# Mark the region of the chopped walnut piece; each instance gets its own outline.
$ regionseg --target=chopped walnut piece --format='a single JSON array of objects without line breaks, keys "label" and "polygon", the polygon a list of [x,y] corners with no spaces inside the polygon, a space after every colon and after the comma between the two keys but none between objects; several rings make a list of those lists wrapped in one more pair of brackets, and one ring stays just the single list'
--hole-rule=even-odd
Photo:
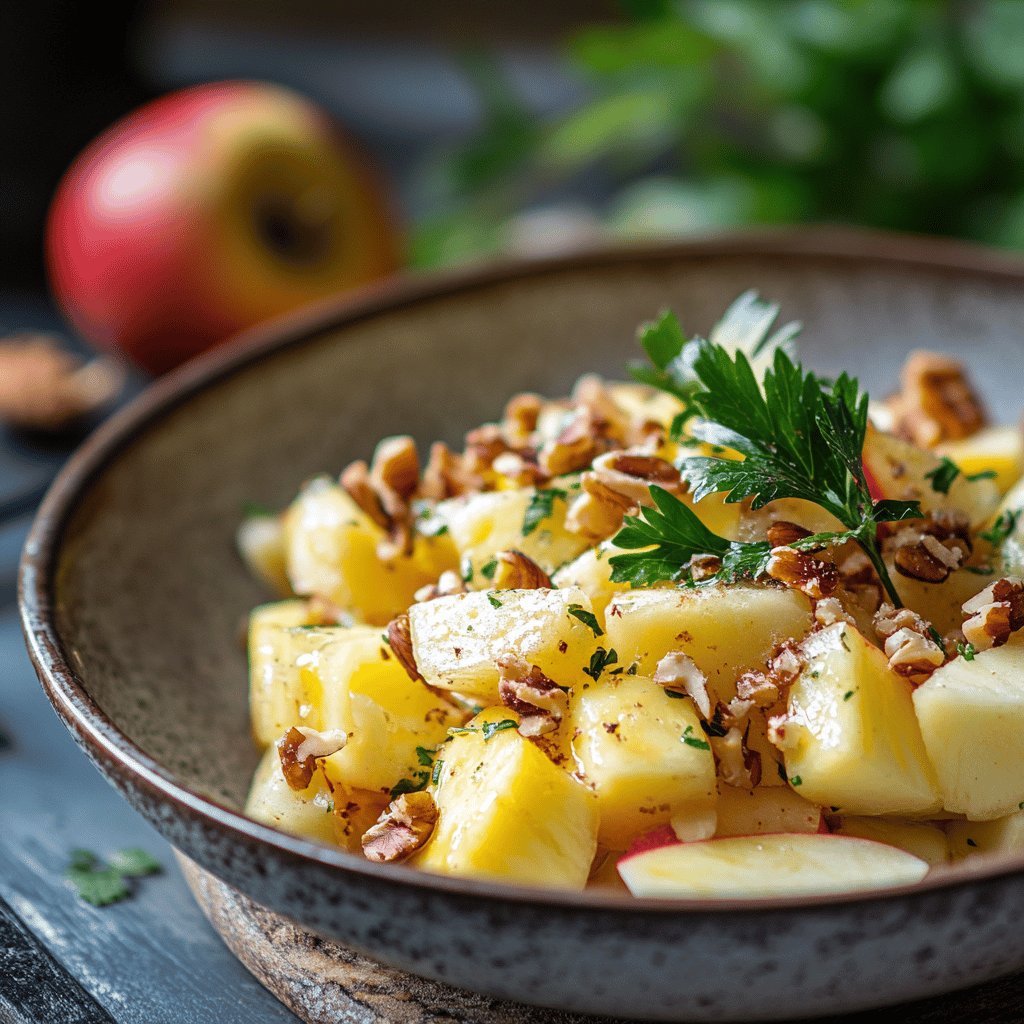
[{"label": "chopped walnut piece", "polygon": [[506,451],[496,457],[491,466],[492,470],[514,482],[517,486],[526,487],[546,483],[550,478],[540,467],[533,457],[514,451]]},{"label": "chopped walnut piece", "polygon": [[840,600],[834,597],[819,599],[815,604],[814,614],[816,623],[822,626],[829,626],[841,621],[852,625],[856,624],[854,618],[846,612]]},{"label": "chopped walnut piece", "polygon": [[425,844],[433,832],[438,813],[433,797],[427,792],[421,791],[402,795],[389,804],[376,823],[362,837],[361,843],[364,855],[367,859],[378,862],[391,862],[404,860]]},{"label": "chopped walnut piece", "polygon": [[473,472],[481,473],[491,469],[495,459],[511,449],[499,425],[493,424],[486,424],[469,431],[465,436],[465,451],[463,457],[468,468]]},{"label": "chopped walnut piece", "polygon": [[961,628],[965,638],[977,650],[985,650],[1005,644],[1012,633],[1024,627],[1024,581],[1017,577],[1006,577],[991,584],[962,606],[963,614],[968,617]]},{"label": "chopped walnut piece", "polygon": [[771,707],[778,700],[780,695],[779,686],[768,677],[763,671],[748,671],[740,675],[736,683],[736,694],[739,699],[749,701],[755,706],[761,708]]},{"label": "chopped walnut piece", "polygon": [[0,340],[0,421],[28,430],[61,431],[111,403],[124,386],[127,374],[120,364],[105,358],[99,358],[85,364],[76,356],[62,348],[58,339],[50,335],[22,332]]},{"label": "chopped walnut piece", "polygon": [[513,443],[525,443],[537,428],[538,421],[543,405],[543,400],[536,394],[524,392],[514,396],[506,403],[502,423],[506,437]]},{"label": "chopped walnut piece", "polygon": [[929,675],[945,662],[945,650],[931,638],[911,628],[904,627],[897,630],[886,639],[884,649],[889,659],[889,667],[898,674],[916,681]]},{"label": "chopped walnut piece", "polygon": [[387,626],[386,633],[390,648],[398,661],[412,680],[423,680],[415,660],[411,636],[409,614],[403,613],[391,620]]},{"label": "chopped walnut piece", "polygon": [[558,476],[584,469],[590,465],[596,456],[607,450],[609,443],[605,435],[606,423],[586,408],[580,407],[576,411],[572,419],[553,441],[546,442],[538,452],[538,463],[549,476]]},{"label": "chopped walnut piece", "polygon": [[771,550],[770,558],[766,568],[767,575],[793,589],[799,590],[812,598],[817,599],[831,595],[838,585],[838,571],[833,563],[814,558],[811,554],[798,551],[789,547],[776,547]]},{"label": "chopped walnut piece", "polygon": [[534,561],[518,550],[512,549],[500,552],[496,556],[497,566],[492,583],[495,589],[550,589],[553,583],[547,573]]},{"label": "chopped walnut piece", "polygon": [[299,791],[304,790],[310,785],[316,766],[316,760],[330,756],[343,748],[347,740],[346,732],[338,729],[320,732],[304,725],[290,728],[276,743],[283,776],[291,789]]},{"label": "chopped walnut piece", "polygon": [[697,582],[711,578],[722,570],[722,559],[712,555],[694,555],[688,562],[687,567],[690,577]]},{"label": "chopped walnut piece", "polygon": [[499,695],[503,704],[521,716],[519,731],[523,736],[537,736],[553,730],[568,710],[568,694],[538,668],[515,655],[501,655],[495,662],[499,670]]},{"label": "chopped walnut piece", "polygon": [[592,471],[596,480],[610,490],[630,500],[630,505],[651,505],[650,486],[655,485],[674,493],[681,492],[683,485],[679,470],[666,460],[649,455],[623,451],[607,452],[594,459]]},{"label": "chopped walnut piece", "polygon": [[798,541],[803,540],[812,535],[811,531],[799,525],[786,520],[776,520],[767,527],[767,539],[772,548],[779,547],[788,547]]},{"label": "chopped walnut piece", "polygon": [[379,476],[375,475],[363,460],[356,460],[344,469],[339,478],[339,482],[362,511],[389,535],[378,544],[377,555],[384,561],[388,561],[400,554],[409,554],[414,540],[413,517],[410,504]]},{"label": "chopped walnut piece", "polygon": [[884,542],[885,550],[893,553],[893,559],[896,570],[903,575],[924,582],[943,583],[970,553],[970,541],[962,535],[959,521],[934,519],[918,521],[899,530]]},{"label": "chopped walnut piece", "polygon": [[743,734],[738,727],[731,727],[723,737],[710,737],[710,743],[718,765],[719,778],[724,784],[739,788],[753,789],[756,784],[754,777],[755,770],[759,781],[760,773],[760,759],[755,763],[746,747]]},{"label": "chopped walnut piece", "polygon": [[483,478],[469,467],[463,456],[454,453],[443,442],[436,442],[431,446],[429,459],[422,476],[419,491],[421,497],[437,501],[477,492],[483,489],[484,483]]},{"label": "chopped walnut piece", "polygon": [[370,472],[371,479],[389,488],[403,501],[408,501],[417,490],[420,476],[419,458],[414,440],[408,436],[395,436],[384,439],[378,444],[372,460]]},{"label": "chopped walnut piece", "polygon": [[629,499],[601,483],[593,473],[584,473],[581,478],[583,492],[572,501],[566,513],[565,526],[568,531],[595,541],[601,541],[610,537],[620,529],[625,515],[636,507]]},{"label": "chopped walnut piece", "polygon": [[436,583],[427,585],[417,590],[414,595],[415,602],[420,603],[446,596],[450,596],[468,592],[464,579],[458,573],[452,570],[446,570],[439,577]]},{"label": "chopped walnut piece", "polygon": [[956,360],[933,352],[918,351],[911,354],[901,373],[902,391],[887,402],[893,415],[895,431],[920,447],[933,447],[941,441],[967,438],[985,426],[987,419],[983,406],[968,379],[963,364]]},{"label": "chopped walnut piece", "polygon": [[891,604],[885,603],[879,609],[874,618],[873,623],[876,632],[880,639],[885,640],[901,629],[908,628],[923,635],[928,635],[930,628],[930,624],[913,610],[909,608],[896,609]]},{"label": "chopped walnut piece", "polygon": [[384,530],[390,529],[390,521],[383,507],[379,494],[373,485],[368,464],[363,460],[356,460],[349,464],[340,474],[339,483],[357,505],[367,516]]},{"label": "chopped walnut piece", "polygon": [[691,658],[683,652],[669,652],[658,662],[653,677],[653,681],[669,691],[685,694],[691,698],[701,715],[706,720],[710,718],[712,712],[711,703],[707,688],[707,677]]}]

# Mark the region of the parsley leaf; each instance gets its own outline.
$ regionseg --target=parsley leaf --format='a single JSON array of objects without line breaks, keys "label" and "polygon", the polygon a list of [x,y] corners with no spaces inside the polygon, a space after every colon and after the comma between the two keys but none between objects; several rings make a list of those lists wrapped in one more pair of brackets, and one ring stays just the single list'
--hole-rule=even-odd
[{"label": "parsley leaf", "polygon": [[989,530],[980,532],[978,536],[991,544],[993,548],[999,548],[1015,530],[1022,511],[1021,509],[1013,510],[1007,508],[997,519]]},{"label": "parsley leaf", "polygon": [[80,898],[98,907],[108,905],[128,898],[132,891],[128,880],[162,871],[162,866],[157,860],[140,848],[129,848],[118,851],[111,856],[109,865],[103,864],[95,854],[88,850],[76,849],[71,852],[68,866],[64,874]]},{"label": "parsley leaf", "polygon": [[943,457],[940,463],[936,468],[925,474],[925,478],[930,480],[933,491],[943,494],[948,494],[953,483],[961,473],[960,468],[951,460],[947,457]]},{"label": "parsley leaf", "polygon": [[553,513],[555,501],[559,499],[566,500],[566,491],[556,488],[548,488],[535,491],[531,498],[524,515],[521,531],[522,536],[530,536],[543,520],[550,518]]},{"label": "parsley leaf", "polygon": [[596,682],[607,667],[616,664],[618,660],[617,652],[613,649],[607,651],[602,647],[598,647],[590,660],[589,666],[583,668],[583,672],[590,677]]},{"label": "parsley leaf", "polygon": [[604,632],[600,626],[596,617],[592,612],[588,611],[581,605],[573,603],[568,608],[568,614],[576,618],[591,629],[595,638],[602,636]]},{"label": "parsley leaf", "polygon": [[423,791],[430,780],[431,774],[431,770],[423,770],[425,771],[415,772],[411,778],[404,778],[394,785],[390,791],[390,799],[395,801],[400,795]]},{"label": "parsley leaf", "polygon": [[498,563],[496,556],[479,568],[482,576],[489,580],[493,580],[496,572]]},{"label": "parsley leaf", "polygon": [[[730,449],[743,456],[740,460],[704,456],[683,458],[680,469],[695,502],[712,493],[723,493],[728,503],[749,499],[754,510],[782,497],[811,501],[836,517],[846,529],[840,533],[815,535],[815,543],[841,543],[852,539],[864,549],[894,605],[902,606],[877,544],[877,524],[921,516],[918,502],[873,501],[861,461],[868,421],[868,397],[846,373],[829,383],[806,371],[789,356],[784,345],[775,348],[773,363],[759,382],[745,353],[731,353],[722,345],[699,337],[681,347],[676,358],[658,369],[671,377],[683,363],[699,386],[686,396],[694,419],[688,430],[696,440]],[[656,510],[643,509],[640,517],[630,517],[613,542],[633,553],[611,559],[614,581],[640,586],[667,579],[688,579],[686,564],[697,553],[722,558],[722,571],[713,579],[726,581],[763,572],[768,560],[767,545],[732,543],[714,535],[680,500],[651,488]],[[660,334],[658,344],[644,346],[663,362],[669,347]]]},{"label": "parsley leaf", "polygon": [[513,730],[518,728],[518,723],[514,720],[507,719],[496,722],[485,722],[482,726],[482,734],[485,742],[491,739],[496,733],[512,729]]},{"label": "parsley leaf", "polygon": [[502,607],[502,602],[492,594],[488,592],[487,597],[488,601],[493,608],[497,609]]},{"label": "parsley leaf", "polygon": [[957,642],[956,649],[959,655],[963,657],[965,661],[973,661],[977,653],[975,647],[970,643],[963,643]]},{"label": "parsley leaf", "polygon": [[693,734],[693,726],[688,724],[681,738],[683,743],[694,748],[702,750],[710,750],[710,744],[705,740],[700,738]]}]

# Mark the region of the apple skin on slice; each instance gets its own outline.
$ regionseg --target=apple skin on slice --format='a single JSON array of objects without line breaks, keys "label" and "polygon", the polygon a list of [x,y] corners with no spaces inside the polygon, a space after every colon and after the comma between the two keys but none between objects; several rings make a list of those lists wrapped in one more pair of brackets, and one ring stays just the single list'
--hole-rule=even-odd
[{"label": "apple skin on slice", "polygon": [[870,840],[826,834],[793,833],[719,838],[698,842],[663,846],[624,856],[618,863],[619,874],[634,897],[702,899],[749,899],[839,893],[918,883],[926,876],[930,866],[923,860],[897,848]]}]

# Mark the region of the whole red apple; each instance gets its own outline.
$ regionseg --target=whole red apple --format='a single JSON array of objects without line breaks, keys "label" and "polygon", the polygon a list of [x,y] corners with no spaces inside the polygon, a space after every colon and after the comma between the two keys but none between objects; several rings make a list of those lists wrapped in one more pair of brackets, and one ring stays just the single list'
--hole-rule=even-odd
[{"label": "whole red apple", "polygon": [[101,349],[119,350],[151,373],[162,373],[249,326],[343,290],[371,282],[397,269],[401,242],[394,222],[364,158],[317,106],[286,89],[261,83],[238,81],[198,86],[159,98],[118,122],[80,154],[62,180],[50,210],[46,242],[48,268],[55,297],[84,337]]}]

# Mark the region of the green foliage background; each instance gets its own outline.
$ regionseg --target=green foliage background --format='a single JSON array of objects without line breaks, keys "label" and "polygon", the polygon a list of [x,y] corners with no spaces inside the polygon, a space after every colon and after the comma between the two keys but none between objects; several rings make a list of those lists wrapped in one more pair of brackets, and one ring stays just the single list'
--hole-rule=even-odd
[{"label": "green foliage background", "polygon": [[509,224],[517,211],[572,189],[572,183],[597,175],[608,192],[598,211],[603,230],[616,238],[673,235],[739,225],[829,221],[953,235],[1010,247],[1024,247],[1024,0],[629,0],[623,24],[585,28],[567,43],[567,60],[591,87],[588,102],[552,123],[530,117],[487,59],[477,56],[465,64],[478,86],[486,112],[484,129],[472,141],[434,165],[432,181],[442,213],[420,226],[414,248],[414,262],[428,266],[499,251],[507,244]]}]

